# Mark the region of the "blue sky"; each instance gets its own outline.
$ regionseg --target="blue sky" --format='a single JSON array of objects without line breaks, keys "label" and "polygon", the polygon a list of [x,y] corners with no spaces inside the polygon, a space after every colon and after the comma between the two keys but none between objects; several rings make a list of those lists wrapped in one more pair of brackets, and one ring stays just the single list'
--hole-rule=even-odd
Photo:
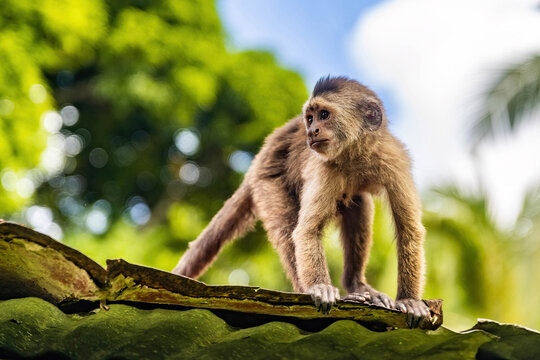
[{"label": "blue sky", "polygon": [[380,2],[380,0],[360,1],[340,1],[334,2],[317,0],[309,2],[284,0],[268,1],[238,0],[220,0],[217,5],[224,25],[229,35],[230,45],[234,48],[256,48],[268,49],[274,52],[283,63],[301,73],[311,86],[322,75],[328,73],[336,73],[357,74],[356,70],[348,55],[347,42],[360,16],[368,9]]}]

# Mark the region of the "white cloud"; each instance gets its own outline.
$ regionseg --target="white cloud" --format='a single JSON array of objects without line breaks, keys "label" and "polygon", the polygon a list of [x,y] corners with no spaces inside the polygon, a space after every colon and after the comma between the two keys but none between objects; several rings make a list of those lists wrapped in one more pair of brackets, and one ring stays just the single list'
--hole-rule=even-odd
[{"label": "white cloud", "polygon": [[510,223],[520,204],[525,187],[540,178],[540,170],[535,159],[540,153],[540,142],[530,139],[540,139],[540,126],[531,124],[514,139],[488,143],[482,147],[479,166],[475,165],[466,145],[471,122],[478,109],[479,101],[487,86],[508,65],[521,61],[531,54],[540,53],[540,14],[537,1],[495,0],[396,0],[386,2],[364,15],[359,21],[352,36],[351,53],[363,74],[367,74],[366,83],[390,88],[395,94],[399,107],[393,130],[409,147],[415,162],[415,177],[420,187],[454,181],[467,189],[476,187],[475,166],[479,169],[487,187],[496,217],[506,225]]}]

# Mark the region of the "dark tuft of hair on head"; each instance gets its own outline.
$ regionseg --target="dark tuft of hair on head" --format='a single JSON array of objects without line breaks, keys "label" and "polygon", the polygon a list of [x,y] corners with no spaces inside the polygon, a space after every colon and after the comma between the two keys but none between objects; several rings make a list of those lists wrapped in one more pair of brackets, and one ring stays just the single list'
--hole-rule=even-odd
[{"label": "dark tuft of hair on head", "polygon": [[349,78],[344,76],[332,77],[329,74],[328,76],[322,77],[318,80],[314,88],[312,93],[312,97],[319,96],[326,93],[338,92],[346,83],[351,82],[355,82]]}]

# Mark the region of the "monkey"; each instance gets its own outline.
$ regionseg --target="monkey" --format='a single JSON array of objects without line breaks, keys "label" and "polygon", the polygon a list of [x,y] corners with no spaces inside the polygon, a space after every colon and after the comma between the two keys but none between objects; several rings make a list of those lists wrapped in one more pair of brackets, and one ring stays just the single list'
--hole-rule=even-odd
[{"label": "monkey", "polygon": [[[320,237],[323,229],[329,221],[336,221],[340,228],[340,238],[344,252],[343,287],[348,293],[344,300],[366,302],[405,312],[410,327],[417,327],[420,322],[429,320],[429,310],[421,299],[424,271],[423,244],[425,233],[421,220],[421,206],[411,173],[411,161],[405,146],[390,133],[382,101],[369,88],[350,78],[325,76],[319,79],[299,115],[290,120],[267,137],[236,192],[228,199],[195,241],[191,242],[172,273],[197,279],[214,260],[225,243],[241,236],[253,228],[257,220],[261,220],[271,243],[276,250],[295,291],[311,295],[318,311],[328,313],[340,296],[338,289],[332,284]],[[395,224],[398,261],[397,295],[395,300],[371,287],[366,281],[365,271],[372,241],[373,196],[386,194]]]}]

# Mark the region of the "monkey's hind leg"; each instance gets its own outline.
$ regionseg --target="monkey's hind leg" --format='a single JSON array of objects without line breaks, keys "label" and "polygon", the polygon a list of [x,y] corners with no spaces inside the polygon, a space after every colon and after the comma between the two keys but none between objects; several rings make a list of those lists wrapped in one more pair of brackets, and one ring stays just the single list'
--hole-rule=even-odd
[{"label": "monkey's hind leg", "polygon": [[196,278],[200,276],[213,261],[225,243],[244,234],[248,231],[252,229],[256,221],[256,217],[253,211],[253,202],[250,189],[245,182],[237,190],[232,197],[227,200],[222,208],[213,218],[209,224],[196,240],[190,243],[188,248],[172,272],[175,274]]},{"label": "monkey's hind leg", "polygon": [[260,218],[267,233],[269,240],[278,254],[287,276],[291,282],[295,291],[300,292],[304,291],[300,284],[297,271],[297,267],[295,255],[295,246],[291,236],[296,226],[298,217],[298,207],[295,203],[293,198],[284,190],[282,185],[271,181],[266,181],[259,186],[254,192],[254,201],[257,207],[257,213]]},{"label": "monkey's hind leg", "polygon": [[344,250],[344,269],[342,277],[342,284],[349,294],[343,299],[353,301],[368,302],[380,306],[384,306],[390,308],[394,307],[394,300],[387,295],[374,289],[366,282],[365,275],[365,271],[372,242],[372,227],[374,210],[372,196],[367,193],[362,193],[353,197],[351,205],[347,207],[340,207],[341,219],[341,238]]}]

